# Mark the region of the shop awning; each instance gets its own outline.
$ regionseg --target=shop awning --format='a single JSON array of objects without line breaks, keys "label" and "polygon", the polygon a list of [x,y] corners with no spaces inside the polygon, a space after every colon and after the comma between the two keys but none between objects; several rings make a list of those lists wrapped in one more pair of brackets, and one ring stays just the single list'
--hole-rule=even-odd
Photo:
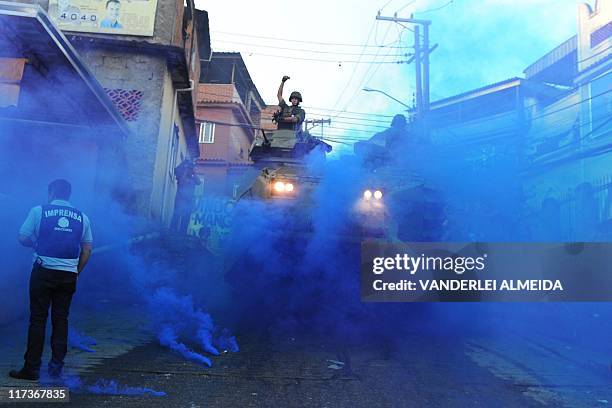
[{"label": "shop awning", "polygon": [[[43,9],[39,5],[7,2],[0,1],[0,73],[4,73],[0,80],[0,85],[5,87],[4,103],[0,104],[0,120],[18,123],[80,127],[111,131],[125,137],[129,132],[125,122],[101,86],[59,29],[55,27]],[[20,61],[23,61],[21,78],[18,78]]]}]

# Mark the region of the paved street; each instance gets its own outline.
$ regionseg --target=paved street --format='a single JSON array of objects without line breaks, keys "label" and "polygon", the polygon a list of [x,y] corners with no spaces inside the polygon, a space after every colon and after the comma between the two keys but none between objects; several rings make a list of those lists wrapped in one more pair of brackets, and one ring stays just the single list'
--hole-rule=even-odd
[{"label": "paved street", "polygon": [[[238,335],[242,351],[213,358],[213,368],[207,368],[188,361],[158,344],[138,327],[129,326],[130,319],[123,319],[124,326],[108,330],[114,320],[112,314],[96,317],[97,322],[83,320],[79,321],[97,341],[94,354],[72,349],[67,365],[70,373],[78,375],[84,384],[94,384],[101,379],[114,380],[121,387],[146,388],[167,394],[163,396],[141,395],[102,395],[85,392],[71,393],[72,405],[83,407],[133,406],[138,407],[162,406],[169,407],[373,407],[429,407],[433,406],[456,407],[606,407],[612,402],[612,373],[610,369],[610,357],[586,350],[574,350],[569,344],[549,338],[534,336],[528,338],[512,335],[501,337],[475,337],[459,341],[451,338],[411,335],[396,344],[369,344],[347,347],[320,339],[294,338],[278,338],[273,341]],[[3,355],[9,355],[9,359],[3,359],[1,387],[19,384],[4,377],[6,370],[20,361],[22,338],[14,342],[3,342]],[[3,340],[7,332],[3,327]]]}]

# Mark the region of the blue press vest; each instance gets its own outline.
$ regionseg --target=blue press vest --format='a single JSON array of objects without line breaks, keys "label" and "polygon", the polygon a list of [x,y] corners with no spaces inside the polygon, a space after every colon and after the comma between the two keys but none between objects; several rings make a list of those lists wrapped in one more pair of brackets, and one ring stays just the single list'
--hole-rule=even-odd
[{"label": "blue press vest", "polygon": [[75,208],[71,207],[50,204],[42,206],[42,212],[36,251],[37,255],[42,256],[65,259],[75,259],[79,257],[81,240],[83,231],[83,214]]}]

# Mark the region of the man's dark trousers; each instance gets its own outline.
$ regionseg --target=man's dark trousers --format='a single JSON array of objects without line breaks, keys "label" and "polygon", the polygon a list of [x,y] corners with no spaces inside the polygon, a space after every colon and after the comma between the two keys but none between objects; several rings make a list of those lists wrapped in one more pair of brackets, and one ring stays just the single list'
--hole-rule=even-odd
[{"label": "man's dark trousers", "polygon": [[41,361],[45,338],[45,331],[49,308],[51,305],[52,334],[51,339],[52,358],[49,364],[50,371],[61,371],[67,351],[68,323],[68,315],[72,297],[76,289],[77,274],[72,272],[48,269],[36,264],[32,270],[29,289],[30,301],[30,319],[27,348],[24,368],[29,371],[37,373],[40,371]]}]

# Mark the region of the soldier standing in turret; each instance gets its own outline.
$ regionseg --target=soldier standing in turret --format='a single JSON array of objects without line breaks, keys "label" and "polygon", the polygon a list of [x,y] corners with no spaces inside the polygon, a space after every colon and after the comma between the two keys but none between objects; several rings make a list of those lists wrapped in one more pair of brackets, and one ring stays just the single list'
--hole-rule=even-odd
[{"label": "soldier standing in turret", "polygon": [[291,77],[287,76],[283,76],[277,94],[279,105],[279,115],[275,115],[278,125],[278,129],[293,129],[298,137],[301,132],[303,122],[305,118],[305,111],[298,105],[303,101],[300,92],[294,91],[291,93],[289,98],[291,105],[288,105],[283,98],[282,94],[283,94],[284,83]]}]

